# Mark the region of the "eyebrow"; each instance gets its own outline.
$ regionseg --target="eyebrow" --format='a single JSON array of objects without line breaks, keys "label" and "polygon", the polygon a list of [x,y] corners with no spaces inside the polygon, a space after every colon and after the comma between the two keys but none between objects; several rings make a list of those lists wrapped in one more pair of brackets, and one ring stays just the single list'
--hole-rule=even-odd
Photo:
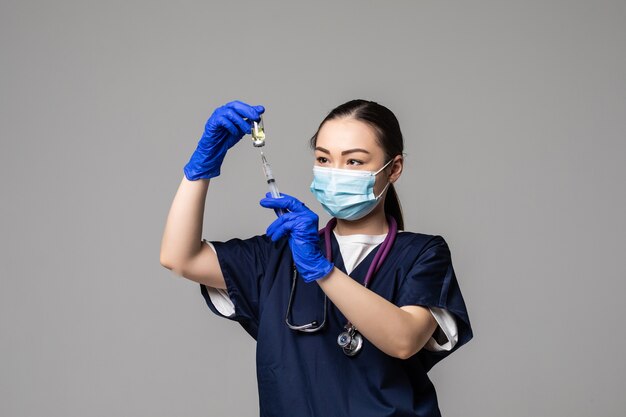
[{"label": "eyebrow", "polygon": [[[341,155],[344,155],[357,152],[361,152],[363,153],[370,154],[370,152],[364,149],[360,148],[356,148],[347,150],[341,152]],[[330,155],[330,151],[322,147],[316,147],[315,150],[317,150]]]}]

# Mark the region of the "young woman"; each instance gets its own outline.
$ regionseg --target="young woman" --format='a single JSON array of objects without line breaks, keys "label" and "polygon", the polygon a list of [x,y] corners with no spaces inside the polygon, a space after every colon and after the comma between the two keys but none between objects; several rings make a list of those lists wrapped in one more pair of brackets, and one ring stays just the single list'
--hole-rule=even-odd
[{"label": "young woman", "polygon": [[218,242],[201,239],[204,205],[210,179],[218,176],[226,151],[250,131],[252,121],[258,121],[265,108],[235,101],[218,108],[207,121],[203,135],[184,170],[184,176],[169,213],[162,243],[160,264],[180,275],[199,283],[208,307],[217,315],[236,321],[257,341],[257,376],[261,416],[335,417],[348,416],[440,416],[436,393],[427,373],[431,367],[474,337],[466,308],[452,265],[450,252],[444,237],[404,231],[403,217],[394,185],[403,171],[403,139],[397,119],[389,109],[373,101],[353,100],[334,108],[322,122],[310,141],[315,153],[311,191],[332,218],[324,229],[318,232],[318,216],[295,197],[284,194],[279,199],[268,195],[259,202],[263,207],[286,212],[269,225],[264,235]]}]

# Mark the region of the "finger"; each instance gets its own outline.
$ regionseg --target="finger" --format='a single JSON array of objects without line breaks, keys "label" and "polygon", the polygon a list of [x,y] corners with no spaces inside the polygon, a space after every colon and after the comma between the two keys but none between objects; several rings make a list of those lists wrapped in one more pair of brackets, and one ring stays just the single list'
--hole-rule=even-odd
[{"label": "finger", "polygon": [[251,123],[245,120],[238,114],[232,109],[228,109],[223,115],[229,120],[236,126],[237,126],[240,134],[242,136],[251,132]]},{"label": "finger", "polygon": [[234,101],[227,104],[227,106],[241,116],[256,121],[260,120],[260,114],[263,112],[259,112],[257,109],[258,106],[254,107],[246,103],[239,101]]},{"label": "finger", "polygon": [[267,233],[274,241],[292,233],[294,229],[300,222],[297,214],[291,213],[287,213],[280,217],[269,226],[267,230]]},{"label": "finger", "polygon": [[[296,198],[288,194],[287,194],[280,192],[280,196],[282,197],[286,197],[296,199]],[[270,198],[272,197],[271,192],[267,192],[266,195],[266,197]]]},{"label": "finger", "polygon": [[248,106],[249,106],[254,109],[260,114],[264,113],[265,111],[265,107],[262,105],[257,105],[253,106],[239,100],[234,100],[227,104],[235,106],[239,105]]},{"label": "finger", "polygon": [[266,233],[274,242],[284,236],[288,231],[283,228],[283,225],[285,221],[285,216],[279,217],[267,227]]},{"label": "finger", "polygon": [[259,201],[260,205],[266,208],[272,208],[277,209],[275,208],[287,209],[290,205],[288,199],[284,198],[275,198],[270,196],[265,198],[264,198]]},{"label": "finger", "polygon": [[273,197],[272,193],[270,192],[266,192],[266,198],[281,198],[286,196],[287,197],[292,197],[288,195],[281,192],[280,195],[280,197]]},{"label": "finger", "polygon": [[[274,211],[277,217],[279,217],[285,213],[286,211],[282,209],[278,208],[273,208]],[[272,196],[271,192],[267,192],[266,195],[267,198],[271,198]],[[267,207],[270,208],[272,207]]]},{"label": "finger", "polygon": [[218,126],[219,126],[227,130],[233,135],[238,135],[239,130],[237,126],[236,126],[226,117],[219,117],[217,121]]},{"label": "finger", "polygon": [[249,104],[240,100],[233,100],[223,105],[226,107],[232,107],[236,105],[239,105],[250,106]]},{"label": "finger", "polygon": [[299,212],[308,211],[308,208],[301,202],[297,199],[288,195],[281,193],[281,198],[266,197],[266,198],[260,200],[260,205],[267,208],[278,208],[287,209],[291,212]]}]

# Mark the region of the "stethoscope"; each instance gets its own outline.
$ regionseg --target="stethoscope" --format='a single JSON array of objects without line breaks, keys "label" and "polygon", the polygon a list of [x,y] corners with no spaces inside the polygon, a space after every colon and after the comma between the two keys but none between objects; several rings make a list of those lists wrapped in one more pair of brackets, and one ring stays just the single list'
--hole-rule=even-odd
[{"label": "stethoscope", "polygon": [[[397,234],[397,221],[391,216],[387,216],[389,227],[387,235],[381,245],[370,265],[363,284],[366,289],[374,274],[378,272],[389,252]],[[363,343],[363,338],[352,323],[349,320],[344,327],[345,331],[339,334],[337,342],[347,356],[354,356],[361,350]],[[321,325],[315,320],[307,324],[301,325],[295,325],[291,323],[289,319],[291,312],[293,299],[297,278],[297,271],[294,263],[293,268],[292,286],[286,316],[286,324],[291,329],[309,333],[316,332],[323,328],[326,322],[327,312],[327,297],[324,293],[324,313]],[[325,244],[326,258],[332,262],[331,233],[337,222],[337,218],[332,218],[323,229],[319,230],[319,235],[325,237]]]}]

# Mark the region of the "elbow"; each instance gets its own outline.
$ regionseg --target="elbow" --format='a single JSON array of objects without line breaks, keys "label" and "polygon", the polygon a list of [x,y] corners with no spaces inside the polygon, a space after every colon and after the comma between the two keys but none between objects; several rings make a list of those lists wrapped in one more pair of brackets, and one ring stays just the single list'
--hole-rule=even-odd
[{"label": "elbow", "polygon": [[178,277],[182,277],[183,275],[183,269],[176,263],[169,260],[161,255],[160,258],[160,265],[169,270],[174,274],[171,275]]},{"label": "elbow", "polygon": [[405,360],[409,358],[410,356],[403,351],[399,351],[393,355],[392,356],[398,359]]},{"label": "elbow", "polygon": [[404,345],[396,349],[395,355],[391,355],[399,359],[405,360],[408,359],[417,353],[420,349],[410,345]]},{"label": "elbow", "polygon": [[171,253],[167,250],[165,245],[162,241],[159,255],[159,259],[160,265],[166,268],[171,270],[173,265]]},{"label": "elbow", "polygon": [[173,268],[173,263],[166,257],[165,257],[163,252],[161,252],[159,262],[160,260],[160,265],[168,269],[172,270]]},{"label": "elbow", "polygon": [[423,339],[423,337],[416,337],[412,334],[413,335],[408,335],[402,338],[400,338],[401,342],[396,347],[393,356],[399,359],[408,359],[418,353],[425,345],[428,339]]},{"label": "elbow", "polygon": [[[393,356],[400,359],[408,359],[422,350],[436,329],[438,324],[430,312],[426,311],[426,313],[418,312],[406,315],[407,321],[402,324],[400,332],[397,337],[398,342],[395,347]],[[420,317],[415,318],[416,314],[425,315],[424,320]]]}]

